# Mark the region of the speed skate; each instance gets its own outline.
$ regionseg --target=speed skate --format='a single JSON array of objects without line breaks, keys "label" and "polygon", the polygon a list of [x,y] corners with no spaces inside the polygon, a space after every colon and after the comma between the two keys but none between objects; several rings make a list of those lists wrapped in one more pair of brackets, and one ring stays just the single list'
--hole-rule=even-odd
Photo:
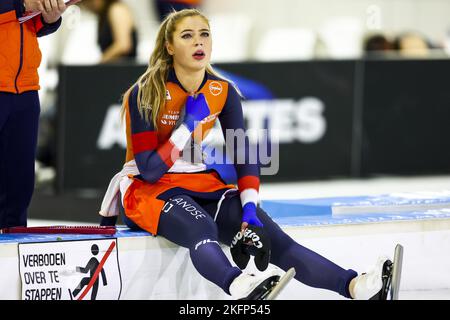
[{"label": "speed skate", "polygon": [[279,294],[294,277],[296,273],[294,268],[290,268],[284,275],[280,276],[273,276],[269,278],[259,285],[256,291],[260,291],[258,292],[254,291],[254,295],[252,299],[257,300],[272,300],[276,299]]},{"label": "speed skate", "polygon": [[290,268],[282,277],[280,277],[276,280],[274,280],[274,283],[267,293],[267,294],[262,297],[263,300],[272,300],[276,299],[279,294],[285,287],[289,282],[291,280],[295,277],[296,273],[294,268]]},{"label": "speed skate", "polygon": [[378,294],[371,298],[371,300],[398,300],[400,288],[401,273],[402,269],[403,253],[403,245],[397,244],[395,248],[393,261],[390,260],[386,260],[383,266],[382,275],[382,280],[383,284],[382,288]]}]

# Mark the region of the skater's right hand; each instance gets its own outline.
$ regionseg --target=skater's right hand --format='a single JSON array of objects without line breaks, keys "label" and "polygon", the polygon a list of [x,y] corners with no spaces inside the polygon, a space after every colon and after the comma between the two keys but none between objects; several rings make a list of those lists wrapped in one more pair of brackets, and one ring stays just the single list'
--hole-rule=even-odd
[{"label": "skater's right hand", "polygon": [[183,122],[186,125],[190,132],[193,132],[203,119],[210,115],[210,110],[206,100],[204,94],[200,93],[195,97],[190,95],[187,99],[185,109],[185,114]]}]

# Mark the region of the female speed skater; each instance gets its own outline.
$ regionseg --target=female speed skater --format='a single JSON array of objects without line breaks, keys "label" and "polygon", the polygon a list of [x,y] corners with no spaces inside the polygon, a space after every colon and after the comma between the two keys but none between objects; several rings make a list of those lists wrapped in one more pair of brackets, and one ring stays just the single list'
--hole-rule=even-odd
[{"label": "female speed skater", "polygon": [[[188,248],[193,265],[201,275],[221,288],[234,299],[259,299],[265,283],[279,271],[248,273],[242,271],[252,254],[259,270],[265,270],[269,262],[285,271],[293,267],[296,271],[295,279],[309,286],[331,290],[349,299],[383,298],[390,281],[385,281],[387,267],[390,261],[381,259],[372,272],[360,274],[353,270],[346,270],[293,240],[258,206],[259,166],[248,161],[238,161],[240,152],[249,155],[249,146],[246,142],[241,146],[233,145],[231,150],[238,179],[237,187],[232,184],[226,184],[215,170],[206,169],[200,145],[218,118],[225,138],[227,130],[245,130],[240,94],[231,82],[218,75],[210,64],[212,38],[208,19],[196,9],[185,9],[168,15],[161,24],[147,70],[125,94],[123,102],[123,114],[126,124],[127,146],[126,162],[122,170],[112,180],[101,205],[102,225],[114,225],[120,211],[124,213],[124,221],[129,227],[142,229],[165,238],[178,245]],[[231,246],[231,254],[237,266],[233,266],[218,243]]]}]

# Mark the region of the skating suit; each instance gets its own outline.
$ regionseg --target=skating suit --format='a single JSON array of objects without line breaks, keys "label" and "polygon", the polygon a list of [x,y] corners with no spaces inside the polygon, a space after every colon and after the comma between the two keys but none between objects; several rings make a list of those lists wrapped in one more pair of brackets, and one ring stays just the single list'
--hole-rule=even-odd
[{"label": "skating suit", "polygon": [[[121,184],[122,202],[127,217],[140,227],[156,235],[161,211],[166,201],[171,197],[178,194],[185,194],[207,199],[220,199],[225,191],[237,188],[232,184],[226,184],[215,170],[207,170],[204,163],[192,163],[177,157],[181,152],[169,138],[177,124],[178,120],[182,120],[182,113],[189,93],[184,90],[173,69],[169,73],[166,85],[166,102],[164,108],[160,111],[157,119],[158,131],[150,121],[145,121],[139,112],[137,104],[138,89],[137,85],[125,99],[127,145],[126,164],[135,161],[139,170],[139,175],[128,175],[129,181]],[[223,133],[228,129],[244,129],[244,123],[240,96],[231,83],[205,72],[205,76],[197,93],[203,93],[210,109],[210,115],[202,121],[192,134],[192,141],[199,146],[213,127],[216,120],[219,119]],[[243,204],[249,201],[257,201],[255,196],[259,189],[259,168],[257,164],[243,163],[235,164],[238,180],[238,189],[242,196]],[[235,144],[233,152],[237,153],[238,144]],[[247,154],[248,150],[238,150]]]}]

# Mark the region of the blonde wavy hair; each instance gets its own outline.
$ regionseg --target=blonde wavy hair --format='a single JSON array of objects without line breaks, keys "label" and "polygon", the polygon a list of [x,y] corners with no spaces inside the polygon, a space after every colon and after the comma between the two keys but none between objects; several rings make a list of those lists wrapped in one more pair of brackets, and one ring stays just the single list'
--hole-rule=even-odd
[{"label": "blonde wavy hair", "polygon": [[[164,107],[166,100],[166,83],[169,71],[173,64],[173,58],[168,52],[166,46],[166,42],[173,43],[173,35],[179,22],[186,17],[199,16],[210,26],[209,21],[198,9],[185,9],[180,11],[170,13],[161,24],[158,32],[154,49],[150,58],[148,67],[146,71],[127,91],[124,95],[125,99],[122,105],[122,118],[125,113],[125,101],[129,96],[134,86],[138,85],[139,89],[137,99],[137,103],[140,114],[148,123],[152,122],[156,130],[158,127],[157,120],[160,110]],[[223,79],[212,67],[209,63],[206,68],[207,72]]]}]

